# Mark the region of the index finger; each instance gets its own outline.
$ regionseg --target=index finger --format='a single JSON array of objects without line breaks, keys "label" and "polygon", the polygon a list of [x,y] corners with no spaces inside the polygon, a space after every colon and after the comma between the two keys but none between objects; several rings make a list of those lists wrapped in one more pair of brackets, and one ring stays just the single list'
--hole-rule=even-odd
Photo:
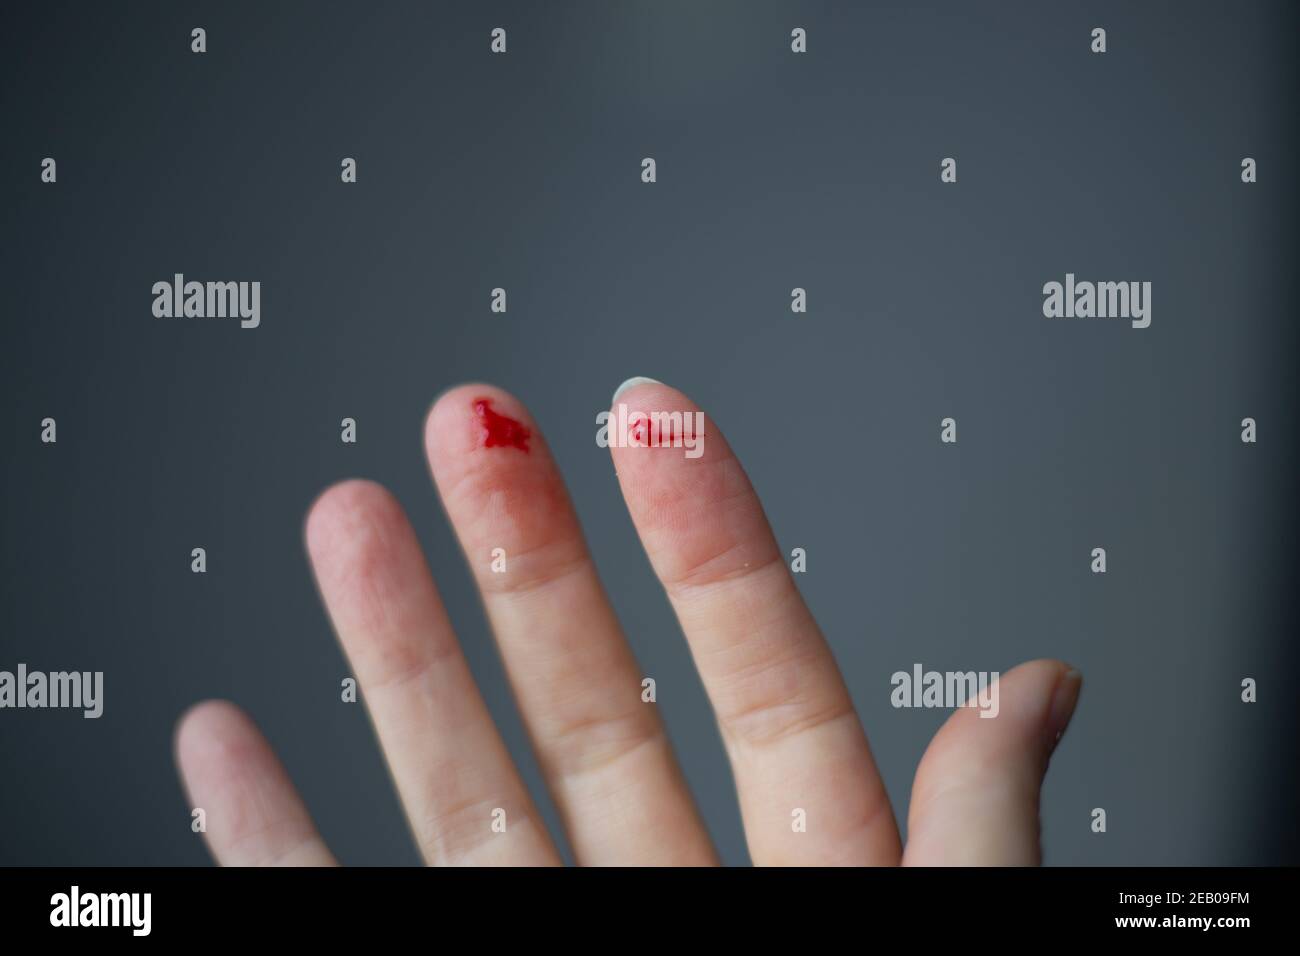
[{"label": "index finger", "polygon": [[[608,437],[626,503],[651,562],[672,603],[717,716],[735,776],[751,857],[756,864],[896,864],[902,851],[888,798],[847,690],[823,636],[795,586],[758,499],[740,463],[714,423],[683,393],[653,380],[638,380],[616,393]],[[624,429],[625,415],[647,423]],[[661,425],[657,430],[645,416],[656,416]]]}]

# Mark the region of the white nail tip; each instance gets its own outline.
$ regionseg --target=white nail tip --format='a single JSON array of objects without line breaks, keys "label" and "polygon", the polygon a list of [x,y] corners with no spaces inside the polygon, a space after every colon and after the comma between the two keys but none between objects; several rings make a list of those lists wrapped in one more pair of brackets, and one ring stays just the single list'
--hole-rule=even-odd
[{"label": "white nail tip", "polygon": [[636,376],[628,379],[619,386],[614,393],[611,401],[617,400],[619,396],[628,390],[636,386],[643,384],[663,384],[657,380],[649,377]]}]

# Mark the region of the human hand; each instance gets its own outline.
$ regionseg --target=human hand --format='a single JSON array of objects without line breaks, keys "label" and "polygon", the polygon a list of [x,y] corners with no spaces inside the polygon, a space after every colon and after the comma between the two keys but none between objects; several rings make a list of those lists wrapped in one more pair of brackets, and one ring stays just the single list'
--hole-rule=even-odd
[{"label": "human hand", "polygon": [[[1040,861],[1038,797],[1048,760],[1076,705],[1080,676],[1058,661],[1034,660],[1001,676],[994,720],[972,707],[957,708],[931,742],[915,776],[905,851],[867,740],[830,651],[803,600],[741,465],[710,420],[697,458],[678,447],[611,447],[615,468],[635,526],[680,622],[717,717],[736,782],[751,859],[759,865],[1030,865]],[[598,865],[704,865],[718,862],[652,703],[643,702],[641,674],[603,592],[555,463],[523,405],[500,389],[476,385],[455,388],[437,401],[426,421],[425,448],[437,488],[477,581],[510,681],[578,863]],[[392,496],[373,482],[349,481],[331,487],[313,505],[306,523],[307,546],[321,594],[360,687],[422,856],[430,864],[546,865],[561,861],[474,684],[410,524]],[[177,758],[192,805],[206,808],[208,846],[222,865],[328,865],[334,862],[280,763],[248,717],[231,704],[209,700],[188,711],[177,728]],[[632,412],[699,411],[686,396],[661,383],[634,379],[614,397]],[[493,570],[494,549],[503,549],[506,571]],[[804,830],[791,822],[803,810]]]}]

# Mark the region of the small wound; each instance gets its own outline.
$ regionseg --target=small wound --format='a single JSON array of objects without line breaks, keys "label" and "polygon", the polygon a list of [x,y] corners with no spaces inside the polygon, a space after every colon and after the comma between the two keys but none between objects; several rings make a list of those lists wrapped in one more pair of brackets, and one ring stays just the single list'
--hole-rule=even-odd
[{"label": "small wound", "polygon": [[498,413],[491,408],[492,400],[487,398],[478,398],[473,401],[473,409],[479,424],[483,447],[514,447],[528,454],[529,448],[528,443],[531,433],[529,429],[520,422]]}]

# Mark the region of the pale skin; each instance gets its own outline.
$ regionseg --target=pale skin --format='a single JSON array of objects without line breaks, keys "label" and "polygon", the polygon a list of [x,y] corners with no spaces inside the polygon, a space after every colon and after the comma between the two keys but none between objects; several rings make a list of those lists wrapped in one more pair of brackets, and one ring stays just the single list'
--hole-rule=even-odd
[{"label": "pale skin", "polygon": [[[734,775],[750,857],[758,865],[1034,865],[1040,862],[1038,794],[1048,761],[1076,706],[1081,680],[1061,661],[1034,660],[1001,675],[998,716],[985,720],[974,707],[956,708],[928,746],[914,778],[905,848],[865,733],[825,639],[802,598],[750,482],[714,421],[706,416],[704,456],[690,460],[679,447],[611,447],[615,471],[635,527],[679,621],[713,707]],[[671,750],[657,707],[642,700],[642,677],[601,585],[559,473],[535,421],[516,398],[490,385],[468,385],[444,393],[427,416],[424,441],[434,483],[475,578],[524,722],[579,865],[711,865],[718,859]],[[473,682],[413,529],[396,500],[378,484],[354,479],[331,487],[312,505],[306,521],[306,546],[323,601],[358,684],[422,857],[438,865],[553,865],[561,860]],[[191,806],[205,808],[207,846],[223,865],[334,865],[334,860],[280,763],[249,717],[229,702],[206,701],[186,712],[176,729],[177,758]],[[512,447],[484,447],[472,402],[482,397],[532,430],[528,454]],[[666,385],[642,381],[616,396],[633,411],[698,410],[688,397]],[[505,574],[492,570],[492,553],[500,547],[508,557]],[[888,695],[888,674],[874,683]],[[492,824],[504,809],[505,832]]]}]

